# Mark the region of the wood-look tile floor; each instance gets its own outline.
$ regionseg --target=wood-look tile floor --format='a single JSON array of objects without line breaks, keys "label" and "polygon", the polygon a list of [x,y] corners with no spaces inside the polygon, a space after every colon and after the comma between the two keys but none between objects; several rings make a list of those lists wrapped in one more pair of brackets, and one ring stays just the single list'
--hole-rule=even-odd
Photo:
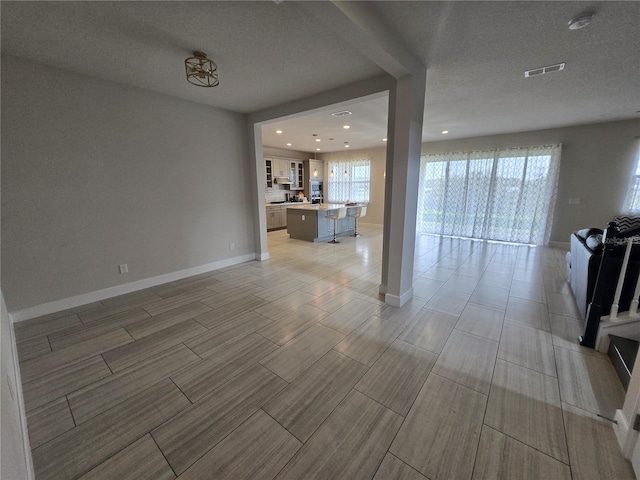
[{"label": "wood-look tile floor", "polygon": [[329,478],[390,480],[399,479],[634,479],[630,464],[620,454],[609,419],[623,404],[624,392],[607,357],[576,344],[580,326],[572,295],[564,280],[564,251],[421,235],[416,238],[414,298],[400,309],[386,305],[377,293],[381,271],[382,229],[363,224],[361,238],[342,238],[338,245],[308,243],[289,239],[285,231],[269,232],[270,260],[250,262],[24,322],[15,325],[36,479],[296,479]]}]

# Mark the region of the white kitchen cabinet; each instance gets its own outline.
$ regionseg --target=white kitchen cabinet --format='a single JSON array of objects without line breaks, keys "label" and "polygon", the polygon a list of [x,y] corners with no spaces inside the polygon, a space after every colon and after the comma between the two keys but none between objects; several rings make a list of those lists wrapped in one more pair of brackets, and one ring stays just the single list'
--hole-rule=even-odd
[{"label": "white kitchen cabinet", "polygon": [[273,160],[269,158],[265,158],[265,167],[266,183],[266,187],[268,188],[272,188],[273,186]]},{"label": "white kitchen cabinet", "polygon": [[274,172],[274,176],[283,177],[290,177],[290,171],[289,160],[285,159],[272,159],[273,170]]},{"label": "white kitchen cabinet", "polygon": [[267,205],[266,208],[267,226],[267,230],[271,230],[286,227],[287,225],[287,205]]},{"label": "white kitchen cabinet", "polygon": [[289,160],[289,176],[291,183],[290,190],[304,190],[304,167],[302,161]]},{"label": "white kitchen cabinet", "polygon": [[267,226],[267,230],[270,230],[282,227],[281,221],[282,217],[281,212],[281,205],[276,205],[274,206],[267,206],[266,208]]}]

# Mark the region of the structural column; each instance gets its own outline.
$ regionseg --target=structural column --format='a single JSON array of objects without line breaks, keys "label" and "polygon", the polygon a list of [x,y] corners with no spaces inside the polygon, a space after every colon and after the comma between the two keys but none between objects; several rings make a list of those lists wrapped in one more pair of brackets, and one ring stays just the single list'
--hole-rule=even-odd
[{"label": "structural column", "polygon": [[385,190],[385,211],[383,241],[382,275],[380,291],[385,297],[385,302],[394,306],[401,306],[413,296],[413,266],[414,260],[418,190],[426,76],[426,67],[397,79],[389,95],[388,137],[387,150]]}]

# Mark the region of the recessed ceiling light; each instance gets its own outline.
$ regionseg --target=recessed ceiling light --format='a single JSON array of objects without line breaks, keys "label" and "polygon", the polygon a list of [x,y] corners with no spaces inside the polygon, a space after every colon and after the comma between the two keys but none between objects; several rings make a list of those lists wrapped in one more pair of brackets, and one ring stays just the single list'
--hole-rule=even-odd
[{"label": "recessed ceiling light", "polygon": [[345,144],[345,148],[350,148],[350,145],[349,144]]},{"label": "recessed ceiling light", "polygon": [[350,127],[350,125],[345,125],[344,124],[343,129],[349,129]]},{"label": "recessed ceiling light", "polygon": [[447,130],[443,130],[441,133],[446,135],[447,134],[450,132]]},{"label": "recessed ceiling light", "polygon": [[593,12],[587,12],[575,17],[568,22],[569,30],[575,30],[580,29],[590,24],[592,20],[595,15]]},{"label": "recessed ceiling light", "polygon": [[317,138],[314,140],[317,142],[321,142],[321,139]]},{"label": "recessed ceiling light", "polygon": [[335,112],[330,115],[337,117],[338,117],[350,115],[353,113],[347,110],[345,110],[343,111]]},{"label": "recessed ceiling light", "polygon": [[292,146],[292,144],[290,143],[285,144],[288,146]]},{"label": "recessed ceiling light", "polygon": [[277,135],[278,134],[282,134],[284,132],[281,130],[276,130]]},{"label": "recessed ceiling light", "polygon": [[388,139],[387,138],[383,138],[382,140],[383,142],[387,142]]},{"label": "recessed ceiling light", "polygon": [[321,149],[320,148],[316,148],[316,151],[320,151]]}]

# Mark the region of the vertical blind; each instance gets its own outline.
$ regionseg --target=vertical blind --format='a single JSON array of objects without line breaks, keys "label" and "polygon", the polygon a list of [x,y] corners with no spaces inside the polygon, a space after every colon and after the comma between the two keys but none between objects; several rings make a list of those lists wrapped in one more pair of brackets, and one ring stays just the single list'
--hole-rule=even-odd
[{"label": "vertical blind", "polygon": [[532,244],[547,244],[549,240],[558,185],[561,145],[429,155],[421,157],[418,204],[417,230],[422,233],[430,233]]},{"label": "vertical blind", "polygon": [[348,201],[363,203],[368,203],[370,196],[370,172],[371,170],[369,157],[355,160],[333,161],[328,161],[327,201],[331,203],[344,203]]}]

